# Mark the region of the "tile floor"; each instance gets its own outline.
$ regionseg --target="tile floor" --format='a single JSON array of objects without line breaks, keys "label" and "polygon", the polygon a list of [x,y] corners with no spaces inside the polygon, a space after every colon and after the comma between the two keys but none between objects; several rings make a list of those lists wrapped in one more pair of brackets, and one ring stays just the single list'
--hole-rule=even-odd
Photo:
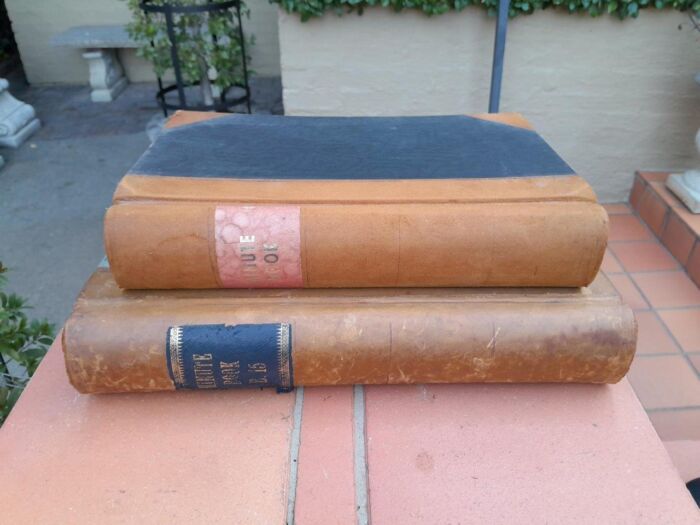
[{"label": "tile floor", "polygon": [[603,269],[625,300],[635,311],[639,327],[639,338],[637,354],[628,377],[661,438],[665,441],[686,440],[700,440],[700,289],[688,276],[676,259],[656,237],[650,228],[625,204],[605,205],[610,217],[610,241],[603,264]]}]

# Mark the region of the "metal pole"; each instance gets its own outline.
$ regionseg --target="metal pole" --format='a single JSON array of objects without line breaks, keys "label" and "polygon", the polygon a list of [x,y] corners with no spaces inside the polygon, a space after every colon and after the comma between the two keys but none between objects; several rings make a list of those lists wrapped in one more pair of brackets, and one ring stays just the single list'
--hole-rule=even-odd
[{"label": "metal pole", "polygon": [[164,5],[164,13],[166,21],[166,27],[171,46],[171,58],[177,83],[177,87],[180,103],[183,108],[186,107],[186,101],[184,89],[184,85],[179,62],[176,38],[174,30],[174,23],[172,9],[171,5]]},{"label": "metal pole", "polygon": [[250,97],[251,99],[247,67],[247,60],[245,44],[245,37],[243,32],[240,2],[238,2],[236,6],[236,13],[238,24],[238,29],[242,54],[242,66],[243,70],[246,95],[246,103],[248,114],[251,114],[251,104]]},{"label": "metal pole", "polygon": [[497,113],[499,109],[505,46],[509,7],[509,0],[499,0],[497,21],[495,35],[493,59],[488,113]]}]

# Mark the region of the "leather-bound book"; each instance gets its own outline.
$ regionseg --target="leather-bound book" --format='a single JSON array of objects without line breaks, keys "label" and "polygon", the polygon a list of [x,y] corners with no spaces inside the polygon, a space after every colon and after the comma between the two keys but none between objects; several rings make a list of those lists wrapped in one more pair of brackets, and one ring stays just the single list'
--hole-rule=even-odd
[{"label": "leather-bound book", "polygon": [[482,287],[575,287],[590,284],[600,267],[607,239],[608,219],[589,185],[575,173],[518,114],[472,116],[332,118],[231,115],[181,112],[175,115],[164,132],[120,182],[105,218],[105,248],[117,283],[123,288],[146,289],[205,288]]},{"label": "leather-bound book", "polygon": [[173,290],[122,290],[107,268],[95,272],[82,292],[62,334],[68,378],[79,392],[95,393],[172,390],[183,388],[275,387],[285,390],[297,385],[387,384],[497,382],[563,382],[610,383],[619,381],[628,370],[635,351],[636,325],[631,309],[623,305],[607,279],[601,275],[587,288],[474,289],[434,288],[413,289]]}]

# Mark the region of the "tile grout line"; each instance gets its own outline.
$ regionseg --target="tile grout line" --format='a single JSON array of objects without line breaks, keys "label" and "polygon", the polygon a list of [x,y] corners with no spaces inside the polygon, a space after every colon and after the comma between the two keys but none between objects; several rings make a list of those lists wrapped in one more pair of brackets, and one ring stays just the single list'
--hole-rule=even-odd
[{"label": "tile grout line", "polygon": [[368,480],[368,470],[366,450],[366,420],[364,387],[356,384],[353,388],[353,417],[354,467],[355,494],[356,506],[356,520],[358,525],[369,525],[369,503]]},{"label": "tile grout line", "polygon": [[296,493],[298,478],[298,470],[301,430],[304,391],[304,387],[297,387],[295,401],[293,412],[293,428],[290,442],[289,473],[289,481],[286,525],[293,525],[296,499]]},{"label": "tile grout line", "polygon": [[[679,341],[676,338],[672,332],[666,325],[662,318],[658,313],[657,309],[652,303],[629,272],[626,272],[628,278],[649,306],[649,308],[671,338],[674,343],[680,351],[682,357],[690,368],[691,372],[694,372],[697,379],[700,380],[700,372],[695,367],[689,356],[687,355]],[[635,352],[635,358],[636,356],[636,350]]]},{"label": "tile grout line", "polygon": [[661,407],[644,409],[648,413],[671,412],[675,412],[687,410],[696,410],[700,411],[700,405],[687,405],[683,406]]}]

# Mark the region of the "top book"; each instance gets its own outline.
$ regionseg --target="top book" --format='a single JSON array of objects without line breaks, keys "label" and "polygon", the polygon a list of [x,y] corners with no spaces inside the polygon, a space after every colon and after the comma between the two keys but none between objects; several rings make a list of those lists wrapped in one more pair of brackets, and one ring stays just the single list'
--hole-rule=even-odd
[{"label": "top book", "polygon": [[105,220],[105,248],[115,280],[123,288],[230,288],[500,286],[585,286],[593,280],[601,263],[607,239],[607,216],[589,185],[572,170],[519,114],[416,117],[295,117],[179,112],[168,121],[166,129],[120,182]]}]

